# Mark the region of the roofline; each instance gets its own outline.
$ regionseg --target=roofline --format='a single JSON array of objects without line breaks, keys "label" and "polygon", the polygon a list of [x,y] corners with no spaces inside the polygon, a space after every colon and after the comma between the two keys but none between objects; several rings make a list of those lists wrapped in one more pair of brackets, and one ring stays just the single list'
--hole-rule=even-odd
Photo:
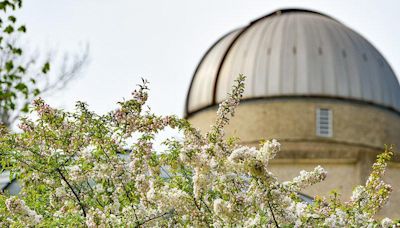
[{"label": "roofline", "polygon": [[237,28],[229,32],[221,37],[211,45],[211,47],[207,49],[207,50],[203,55],[203,56],[199,62],[194,72],[191,80],[190,83],[186,98],[184,112],[184,116],[188,115],[189,111],[189,106],[188,108],[189,103],[189,99],[192,86],[195,78],[200,67],[205,59],[211,51],[212,50],[213,50],[216,45],[225,38],[234,32],[237,31],[243,28]]},{"label": "roofline", "polygon": [[266,18],[273,16],[291,13],[299,13],[299,12],[315,14],[326,17],[335,21],[342,24],[342,22],[341,22],[335,18],[326,14],[317,11],[301,8],[281,8],[283,9],[278,9],[268,14],[258,18],[250,22],[250,25],[255,23]]},{"label": "roofline", "polygon": [[[400,117],[400,110],[396,109],[396,108],[379,104],[369,101],[359,100],[354,98],[340,97],[333,96],[315,95],[280,95],[278,96],[267,96],[248,98],[242,99],[240,102],[241,104],[254,101],[261,100],[269,101],[278,100],[287,100],[285,99],[294,100],[318,100],[316,99],[325,100],[330,100],[335,101],[346,102],[356,104],[367,105],[382,109],[388,111],[392,112]],[[216,104],[212,104],[196,110],[192,112],[185,114],[184,118],[187,119],[196,114],[210,108],[219,106]]]},{"label": "roofline", "polygon": [[240,29],[242,29],[233,39],[226,50],[222,58],[219,63],[218,69],[216,74],[212,92],[212,103],[209,107],[217,104],[216,100],[216,96],[219,77],[221,71],[224,64],[226,58],[233,46],[236,42],[241,36],[243,34],[251,27],[256,23],[266,18],[278,15],[290,13],[302,12],[315,14],[323,16],[331,19],[339,23],[342,23],[332,17],[322,13],[315,11],[305,9],[297,8],[285,8],[283,9],[279,9],[272,12],[256,19],[252,21],[246,26],[242,28],[238,28],[231,31],[220,38],[208,49],[201,59],[194,72],[191,80],[187,94],[184,111],[184,116],[189,116],[189,98],[194,79],[195,78],[200,67],[204,60],[208,55],[211,50],[222,40],[232,33]]}]

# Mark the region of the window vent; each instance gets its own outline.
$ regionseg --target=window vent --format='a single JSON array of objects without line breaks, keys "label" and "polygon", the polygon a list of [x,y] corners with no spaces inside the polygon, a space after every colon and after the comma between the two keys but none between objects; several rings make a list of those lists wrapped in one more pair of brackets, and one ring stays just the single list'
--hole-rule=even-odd
[{"label": "window vent", "polygon": [[330,109],[326,109],[320,108],[321,109],[317,109],[316,121],[317,125],[316,128],[316,132],[317,136],[328,137],[332,137],[332,112]]}]

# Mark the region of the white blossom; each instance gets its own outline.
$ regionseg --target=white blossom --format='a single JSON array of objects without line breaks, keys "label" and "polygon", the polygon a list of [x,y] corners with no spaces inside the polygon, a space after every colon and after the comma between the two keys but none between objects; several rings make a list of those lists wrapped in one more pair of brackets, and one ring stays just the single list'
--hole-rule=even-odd
[{"label": "white blossom", "polygon": [[256,227],[260,225],[260,221],[261,221],[259,213],[257,213],[254,217],[250,217],[246,222],[245,220],[244,227]]},{"label": "white blossom", "polygon": [[322,181],[326,178],[327,174],[327,172],[320,166],[316,166],[313,171],[309,172],[308,172],[304,170],[300,171],[300,175],[296,177],[291,181],[285,182],[283,184],[286,188],[290,189],[293,191],[299,191],[299,190],[317,183]]},{"label": "white blossom", "polygon": [[256,158],[257,156],[258,151],[253,147],[250,148],[246,146],[242,146],[232,151],[232,152],[228,158],[229,161],[233,163],[240,163],[245,161],[246,160],[252,160]]},{"label": "white blossom", "polygon": [[273,159],[280,150],[280,143],[275,139],[273,139],[273,140],[265,142],[261,148],[259,152],[259,159],[267,164],[269,160]]},{"label": "white blossom", "polygon": [[392,226],[394,227],[393,221],[390,219],[386,217],[387,218],[382,219],[381,222],[382,227],[385,228],[392,227]]},{"label": "white blossom", "polygon": [[21,218],[25,224],[35,225],[39,223],[42,219],[42,215],[37,214],[34,210],[32,210],[27,206],[26,206],[24,201],[19,199],[19,198],[14,196],[9,198],[8,198],[5,203],[8,210],[9,211],[14,214],[21,215]]}]

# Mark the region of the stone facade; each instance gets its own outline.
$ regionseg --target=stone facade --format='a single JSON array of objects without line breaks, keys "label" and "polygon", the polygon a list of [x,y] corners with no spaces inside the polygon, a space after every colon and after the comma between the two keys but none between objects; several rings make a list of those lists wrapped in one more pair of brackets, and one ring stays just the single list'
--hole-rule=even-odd
[{"label": "stone facade", "polygon": [[[282,150],[278,157],[271,164],[271,168],[281,180],[288,180],[298,175],[300,170],[311,170],[319,164],[328,170],[328,177],[324,182],[307,189],[304,193],[311,196],[318,195],[328,196],[330,190],[335,189],[341,193],[344,200],[348,199],[351,194],[352,188],[359,184],[364,183],[377,154],[383,150],[385,144],[400,145],[400,114],[395,111],[366,103],[347,100],[324,98],[300,97],[273,98],[246,100],[237,108],[236,114],[227,128],[227,135],[239,137],[241,142],[248,145],[257,146],[260,140],[274,138],[279,140],[282,145]],[[394,191],[389,202],[382,211],[383,216],[400,217],[400,157],[397,153],[393,160],[389,165],[385,180],[393,186]],[[332,125],[333,133],[331,137],[322,137],[316,135],[316,111],[319,108],[332,110]],[[216,106],[191,114],[188,118],[191,123],[203,131],[207,130],[215,118]]]}]

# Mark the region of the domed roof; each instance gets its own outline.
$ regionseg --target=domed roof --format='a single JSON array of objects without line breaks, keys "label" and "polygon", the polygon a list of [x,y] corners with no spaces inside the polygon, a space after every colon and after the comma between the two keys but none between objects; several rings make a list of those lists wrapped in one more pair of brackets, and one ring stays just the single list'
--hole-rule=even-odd
[{"label": "domed roof", "polygon": [[303,96],[308,97],[326,97],[361,101],[385,107],[400,112],[400,88],[397,78],[388,63],[375,47],[360,35],[336,20],[320,13],[304,10],[291,9],[277,11],[251,22],[248,26],[230,32],[215,43],[207,52],[199,64],[192,79],[186,102],[186,115],[193,113],[221,102],[229,91],[235,78],[241,73],[247,76],[243,100],[258,98]]}]

